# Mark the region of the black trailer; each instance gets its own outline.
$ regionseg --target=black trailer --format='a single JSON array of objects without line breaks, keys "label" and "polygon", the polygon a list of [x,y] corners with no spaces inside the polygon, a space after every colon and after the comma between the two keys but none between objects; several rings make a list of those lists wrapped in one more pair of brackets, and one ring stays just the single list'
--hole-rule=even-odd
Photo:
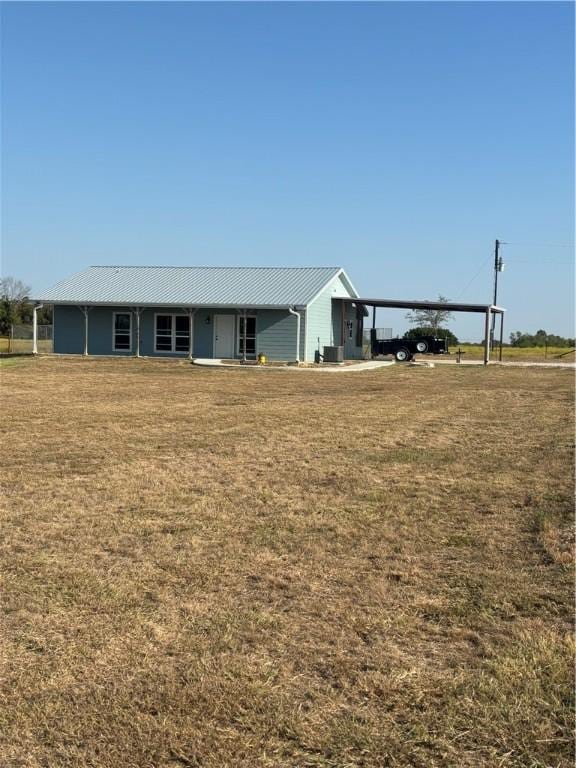
[{"label": "black trailer", "polygon": [[415,354],[448,354],[448,342],[446,338],[440,338],[432,336],[423,336],[411,339],[399,339],[401,338],[383,340],[377,339],[375,329],[371,330],[371,353],[373,358],[382,355],[394,355],[396,360],[402,362],[411,360]]}]

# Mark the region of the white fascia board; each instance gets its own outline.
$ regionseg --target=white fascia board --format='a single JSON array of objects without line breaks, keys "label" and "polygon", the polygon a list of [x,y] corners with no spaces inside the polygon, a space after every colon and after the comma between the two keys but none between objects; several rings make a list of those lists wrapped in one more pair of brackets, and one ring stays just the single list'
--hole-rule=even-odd
[{"label": "white fascia board", "polygon": [[308,302],[307,307],[310,307],[322,294],[328,286],[332,281],[339,277],[344,277],[345,282],[347,283],[351,294],[353,295],[345,297],[334,296],[333,298],[355,298],[359,296],[359,295],[342,267],[324,284],[324,285],[312,299]]},{"label": "white fascia board", "polygon": [[[189,305],[184,302],[170,303],[155,302],[151,303],[117,301],[99,302],[80,300],[75,301],[52,299],[35,299],[35,301],[41,301],[46,304],[62,306],[117,307],[152,308],[180,309],[185,308],[204,309],[256,309],[283,310],[296,305],[279,304],[270,305],[248,304],[236,304],[192,303]],[[305,310],[306,306],[297,304],[296,309],[301,311]]]},{"label": "white fascia board", "polygon": [[352,294],[352,298],[359,298],[359,293],[358,293],[344,269],[342,269],[339,274],[340,277],[344,278],[344,280],[348,285],[349,289]]}]

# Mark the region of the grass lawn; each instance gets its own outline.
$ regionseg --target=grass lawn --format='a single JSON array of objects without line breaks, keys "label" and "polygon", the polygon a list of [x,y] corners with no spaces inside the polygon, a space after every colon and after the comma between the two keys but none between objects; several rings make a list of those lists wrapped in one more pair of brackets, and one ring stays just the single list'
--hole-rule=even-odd
[{"label": "grass lawn", "polygon": [[[529,347],[523,348],[519,347],[503,346],[502,353],[502,360],[512,362],[561,362],[572,363],[576,360],[576,355],[571,347]],[[460,344],[462,345],[451,346],[449,350],[451,354],[456,354],[459,347],[465,354],[463,360],[482,360],[484,355],[484,348],[480,345],[474,345]],[[497,343],[491,354],[491,359],[496,362],[499,358],[499,347]]]},{"label": "grass lawn", "polygon": [[17,356],[13,357],[0,357],[0,368],[12,367],[15,366],[24,365],[32,361],[32,358],[28,357],[21,356]]},{"label": "grass lawn", "polygon": [[[33,344],[32,339],[15,339],[11,340],[7,337],[0,337],[0,353],[6,353],[10,352],[17,353],[26,353],[31,354],[33,349]],[[41,353],[48,353],[52,352],[52,340],[39,340],[37,343],[38,351]]]},{"label": "grass lawn", "polygon": [[572,613],[573,371],[442,366],[433,369],[398,366],[362,373],[327,374],[279,370],[210,370],[168,361],[41,359],[2,370],[2,529],[0,561],[3,565],[0,702],[0,765],[9,768],[383,768],[572,767]]}]

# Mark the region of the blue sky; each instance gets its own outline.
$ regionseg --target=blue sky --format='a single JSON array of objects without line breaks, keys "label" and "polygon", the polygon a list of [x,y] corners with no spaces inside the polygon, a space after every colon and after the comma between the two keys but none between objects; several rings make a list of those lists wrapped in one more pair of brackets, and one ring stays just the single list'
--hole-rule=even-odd
[{"label": "blue sky", "polygon": [[[490,301],[492,289],[491,254],[495,237],[510,243],[502,251],[507,267],[500,280],[499,302],[508,308],[507,331],[539,329],[573,336],[574,148],[574,7],[568,3],[533,2],[434,3],[4,3],[2,9],[2,269],[39,289],[91,264],[343,265],[363,296],[432,300],[440,294],[459,301]],[[462,339],[480,339],[483,330],[476,316],[460,316],[450,325]],[[403,312],[382,312],[377,321],[401,333],[406,327]]]}]

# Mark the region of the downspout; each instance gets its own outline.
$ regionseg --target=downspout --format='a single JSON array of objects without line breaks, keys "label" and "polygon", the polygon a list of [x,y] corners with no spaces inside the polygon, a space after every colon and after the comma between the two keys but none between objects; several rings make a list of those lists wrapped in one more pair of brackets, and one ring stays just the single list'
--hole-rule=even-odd
[{"label": "downspout", "polygon": [[85,307],[83,310],[85,318],[84,341],[84,350],[83,352],[84,356],[88,356],[88,336],[89,332],[88,323],[88,307]]},{"label": "downspout", "polygon": [[135,355],[138,359],[140,356],[140,317],[143,309],[137,307],[134,312],[136,319],[136,330],[135,351]]},{"label": "downspout", "polygon": [[299,363],[300,361],[300,334],[301,318],[301,314],[293,309],[292,307],[288,307],[289,313],[293,315],[297,318],[297,327],[296,350],[296,362]]},{"label": "downspout", "polygon": [[42,303],[34,306],[33,311],[33,347],[32,352],[35,356],[38,353],[37,344],[38,339],[37,338],[38,335],[37,330],[37,311],[43,307]]},{"label": "downspout", "polygon": [[85,322],[84,323],[84,345],[83,356],[88,356],[88,314],[90,310],[90,306],[84,305],[86,306],[80,306],[78,307],[84,315]]}]

